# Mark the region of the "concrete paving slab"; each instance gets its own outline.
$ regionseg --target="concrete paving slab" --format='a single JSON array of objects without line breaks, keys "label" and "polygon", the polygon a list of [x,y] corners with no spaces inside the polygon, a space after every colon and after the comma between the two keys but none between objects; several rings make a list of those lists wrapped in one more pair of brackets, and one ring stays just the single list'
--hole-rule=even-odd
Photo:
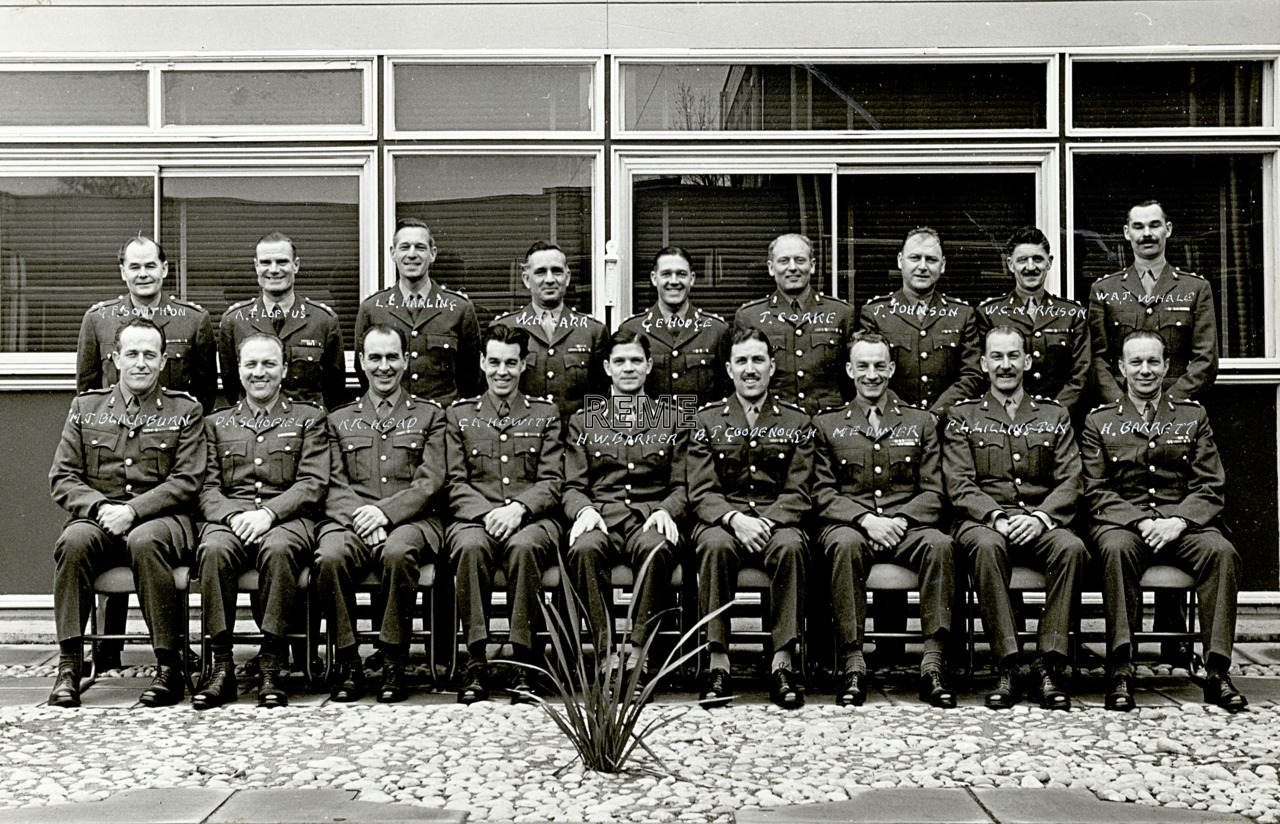
[{"label": "concrete paving slab", "polygon": [[834,822],[846,822],[850,824],[988,824],[992,820],[965,789],[869,789],[852,794],[849,801],[799,805],[761,810],[745,810],[735,814],[735,820],[741,824],[771,824],[783,822],[787,824],[828,824]]},{"label": "concrete paving slab", "polygon": [[57,654],[57,648],[40,645],[22,645],[0,645],[0,666],[39,666],[56,660]]},{"label": "concrete paving slab", "polygon": [[138,699],[151,683],[151,679],[132,678],[108,679],[104,678],[97,681],[86,689],[83,685],[81,691],[82,706],[90,708],[128,708],[138,703]]},{"label": "concrete paving slab", "polygon": [[364,824],[382,824],[386,822],[453,822],[460,824],[468,817],[465,811],[426,808],[392,803],[372,803],[353,800],[354,792],[338,790],[241,790],[206,819],[207,824],[319,824],[323,822],[360,822]]},{"label": "concrete paving slab", "polygon": [[185,787],[169,789],[142,789],[121,791],[101,801],[78,804],[65,804],[48,807],[28,807],[0,811],[0,824],[97,824],[108,821],[126,821],[135,824],[201,824],[232,795],[233,790]]},{"label": "concrete paving slab", "polygon": [[1195,810],[1179,809],[1100,800],[1087,790],[1056,789],[1023,790],[1019,789],[976,789],[973,794],[999,824],[1175,824],[1195,822],[1199,824],[1240,824],[1250,819],[1237,815]]}]

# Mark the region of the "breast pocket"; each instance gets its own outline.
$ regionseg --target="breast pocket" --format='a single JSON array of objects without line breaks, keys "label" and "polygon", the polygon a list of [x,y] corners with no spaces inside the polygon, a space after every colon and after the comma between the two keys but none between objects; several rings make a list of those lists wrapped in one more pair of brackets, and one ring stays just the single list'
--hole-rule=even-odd
[{"label": "breast pocket", "polygon": [[224,485],[228,484],[233,477],[245,477],[248,473],[250,463],[248,456],[248,444],[241,441],[229,441],[219,444],[218,456],[221,466],[221,473]]},{"label": "breast pocket", "polygon": [[843,485],[850,485],[863,488],[873,485],[873,470],[871,464],[871,456],[866,450],[858,449],[837,449],[835,456],[835,470],[838,481]]},{"label": "breast pocket", "polygon": [[355,436],[344,437],[340,442],[340,448],[347,477],[352,483],[360,483],[368,480],[373,476],[374,448],[374,442],[372,437]]},{"label": "breast pocket", "polygon": [[[287,381],[289,386],[297,388],[305,387],[309,390],[316,390],[320,385],[320,378],[322,370],[323,348],[313,346],[293,345],[290,349]],[[317,391],[311,391],[305,399],[309,400],[319,396]]]},{"label": "breast pocket", "polygon": [[281,437],[269,438],[268,443],[268,452],[270,464],[276,481],[282,484],[290,483],[295,479],[299,455],[301,450],[302,440],[300,436],[289,435]]},{"label": "breast pocket", "polygon": [[166,361],[160,380],[161,385],[166,387],[185,390],[188,388],[185,381],[188,369],[189,345],[186,341],[177,343],[169,340],[166,344]]},{"label": "breast pocket", "polygon": [[1050,330],[1044,332],[1041,355],[1041,360],[1051,372],[1060,372],[1071,369],[1073,358],[1073,337],[1069,330]]},{"label": "breast pocket", "polygon": [[723,480],[736,478],[741,475],[745,468],[746,460],[746,446],[740,442],[712,444],[711,447],[718,476]]},{"label": "breast pocket", "polygon": [[529,481],[537,481],[538,466],[542,443],[541,433],[534,433],[515,433],[513,437],[516,465],[516,471],[524,478]]},{"label": "breast pocket", "polygon": [[919,473],[919,448],[912,446],[899,446],[889,448],[890,468],[889,466],[890,483],[900,487],[905,486],[914,487]]},{"label": "breast pocket", "polygon": [[409,432],[393,435],[391,440],[394,453],[392,475],[402,481],[411,481],[417,468],[422,462],[422,453],[424,446],[424,438],[422,432]]},{"label": "breast pocket", "polygon": [[1030,438],[1028,442],[1027,450],[1028,474],[1033,478],[1049,483],[1053,481],[1054,459],[1054,445],[1051,440]]},{"label": "breast pocket", "polygon": [[681,375],[680,385],[698,393],[709,392],[716,387],[716,372],[713,354],[707,350],[695,350],[681,355],[680,364],[673,364],[673,370]]},{"label": "breast pocket", "polygon": [[959,360],[962,341],[960,330],[943,328],[935,331],[931,336],[931,343],[929,363],[922,364],[922,370],[935,374],[943,374],[951,372],[954,364]]},{"label": "breast pocket", "polygon": [[1186,305],[1163,305],[1156,309],[1158,317],[1159,333],[1164,340],[1171,355],[1185,356],[1192,349],[1193,314]]},{"label": "breast pocket", "polygon": [[163,481],[171,471],[179,433],[176,431],[151,433],[143,432],[140,436],[140,444],[144,465],[150,468],[156,481]]},{"label": "breast pocket", "polygon": [[1009,454],[1003,442],[979,441],[973,445],[973,451],[977,476],[981,479],[1005,480],[1010,476],[1012,468]]},{"label": "breast pocket", "polygon": [[99,429],[83,428],[82,433],[86,475],[91,478],[101,478],[109,475],[113,464],[118,462],[117,450],[121,437],[121,432],[118,428],[112,429]]},{"label": "breast pocket", "polygon": [[818,365],[833,363],[840,359],[840,334],[838,328],[820,325],[811,330],[809,336],[809,353],[805,359],[811,364]]},{"label": "breast pocket", "polygon": [[427,334],[427,359],[429,368],[436,370],[444,370],[452,373],[456,366],[458,341],[456,334]]}]

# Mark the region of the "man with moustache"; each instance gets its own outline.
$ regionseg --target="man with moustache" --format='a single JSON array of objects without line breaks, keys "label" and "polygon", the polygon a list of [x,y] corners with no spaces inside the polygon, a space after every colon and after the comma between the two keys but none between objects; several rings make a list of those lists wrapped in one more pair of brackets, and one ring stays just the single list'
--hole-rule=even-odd
[{"label": "man with moustache", "polygon": [[1014,280],[1014,289],[1005,295],[990,298],[978,306],[978,329],[983,335],[996,325],[1008,325],[1021,331],[1031,347],[1032,365],[1024,376],[1024,388],[1034,396],[1054,399],[1071,414],[1075,412],[1089,378],[1091,367],[1089,331],[1084,307],[1080,304],[1048,293],[1045,284],[1054,261],[1049,240],[1036,226],[1026,226],[1015,231],[1007,242],[1005,263]]},{"label": "man with moustache", "polygon": [[[495,569],[500,563],[506,574],[513,658],[520,663],[533,664],[541,657],[533,652],[533,628],[538,622],[542,572],[560,544],[561,528],[554,514],[560,508],[563,483],[563,445],[557,407],[551,401],[524,395],[519,388],[529,355],[529,334],[521,327],[496,323],[483,333],[480,366],[488,385],[484,395],[456,401],[446,411],[446,469],[452,522],[446,530],[445,540],[456,575],[456,602],[470,659],[456,700],[467,705],[488,698],[487,648],[489,637],[488,617]],[[519,667],[511,690],[514,704],[532,701],[533,685],[526,667]]]},{"label": "man with moustache", "polygon": [[942,532],[944,506],[941,458],[936,419],[931,413],[902,404],[888,387],[895,370],[887,343],[877,333],[855,333],[846,368],[858,394],[847,406],[821,414],[815,420],[817,434],[814,491],[816,513],[824,526],[818,542],[832,569],[831,587],[841,660],[836,699],[838,706],[860,706],[867,696],[866,667],[862,652],[866,614],[866,576],[872,564],[881,559],[912,568],[919,574],[921,625],[924,651],[920,669],[920,699],[940,709],[956,707],[956,697],[944,680],[943,649],[950,630],[954,589],[954,548],[951,538]]},{"label": "man with moustache", "polygon": [[255,249],[254,263],[261,292],[257,298],[230,305],[220,320],[218,347],[223,389],[228,401],[234,404],[241,396],[241,382],[237,364],[240,343],[250,335],[259,334],[279,338],[285,346],[285,363],[288,367],[282,390],[284,397],[331,409],[342,402],[345,394],[345,364],[341,332],[336,313],[325,304],[295,294],[295,283],[300,264],[295,245],[289,237],[279,232],[270,232],[258,240]]},{"label": "man with moustache", "polygon": [[83,627],[93,605],[92,586],[95,576],[116,566],[132,566],[138,596],[157,659],[156,675],[139,700],[147,707],[174,705],[184,697],[182,625],[187,619],[178,606],[172,569],[189,564],[193,538],[192,512],[206,466],[204,426],[199,403],[189,394],[159,386],[165,363],[165,332],[151,319],[134,317],[117,326],[112,346],[112,362],[120,382],[111,388],[90,390],[74,399],[50,471],[52,498],[71,515],[55,546],[55,614],[60,652],[56,680],[48,701],[50,706],[79,707]]},{"label": "man with moustache", "polygon": [[239,341],[238,366],[244,397],[234,406],[217,411],[206,420],[209,465],[200,500],[205,523],[197,552],[201,598],[213,656],[212,669],[191,699],[195,709],[209,709],[237,699],[232,643],[239,576],[251,567],[259,572],[259,597],[262,604],[259,707],[281,707],[289,703],[281,674],[288,656],[286,633],[297,595],[298,574],[315,553],[315,523],[331,476],[325,412],[320,407],[285,397],[282,386],[288,370],[283,342],[270,334],[252,333]]},{"label": "man with moustache", "polygon": [[[572,523],[567,560],[575,587],[586,606],[594,647],[603,672],[606,662],[629,669],[646,666],[640,652],[656,626],[655,616],[662,611],[663,590],[669,586],[680,538],[680,527],[687,511],[687,491],[677,454],[678,410],[666,401],[652,401],[643,391],[653,363],[648,335],[622,328],[612,336],[605,368],[613,388],[609,397],[588,397],[586,407],[571,417],[565,455],[564,513]],[[610,585],[612,567],[625,562],[637,575],[630,642],[621,657],[611,648]],[[637,576],[646,561],[649,565],[643,580]]]},{"label": "man with moustache", "polygon": [[656,303],[646,311],[632,316],[620,324],[620,329],[644,334],[650,343],[653,365],[645,384],[645,391],[652,399],[690,393],[698,399],[695,407],[724,396],[729,387],[723,364],[727,362],[730,327],[723,319],[691,304],[690,295],[696,279],[690,254],[680,247],[668,246],[656,252],[650,278],[658,294]]},{"label": "man with moustache", "polygon": [[572,276],[565,255],[559,246],[539,240],[528,249],[522,269],[522,281],[530,293],[530,303],[521,310],[496,318],[492,324],[523,329],[527,333],[530,362],[521,379],[520,392],[527,396],[545,397],[555,402],[563,419],[567,420],[581,405],[585,394],[607,392],[607,386],[601,365],[604,359],[607,330],[601,322],[568,306],[563,301]]},{"label": "man with moustache", "polygon": [[[768,388],[775,369],[768,336],[757,328],[735,331],[727,370],[735,388],[732,396],[700,409],[686,458],[690,501],[698,520],[692,531],[699,564],[699,608],[704,617],[735,599],[738,569],[746,563],[764,568],[770,576],[770,623],[773,651],[770,699],[786,710],[801,707],[805,699],[793,667],[804,611],[808,541],[802,522],[812,509],[809,491],[814,459],[813,421],[802,409],[775,399]],[[732,699],[728,642],[729,618],[722,613],[707,623],[709,668],[699,692],[704,706],[726,706]]]},{"label": "man with moustache", "polygon": [[1204,700],[1234,714],[1249,704],[1229,676],[1236,624],[1237,595],[1242,559],[1223,532],[1221,517],[1224,506],[1225,476],[1207,415],[1198,402],[1172,398],[1164,388],[1168,369],[1163,338],[1152,330],[1131,331],[1122,344],[1120,367],[1127,394],[1121,401],[1102,405],[1088,414],[1082,436],[1086,492],[1092,518],[1091,531],[1103,568],[1110,689],[1104,703],[1109,710],[1126,711],[1133,709],[1133,632],[1140,628],[1142,597],[1139,582],[1145,569],[1155,563],[1171,563],[1195,577],[1205,656]]},{"label": "man with moustache", "polygon": [[987,333],[981,363],[990,378],[990,389],[980,398],[959,402],[951,409],[944,431],[943,468],[947,493],[959,517],[952,530],[957,545],[968,557],[985,629],[996,661],[1000,681],[985,698],[986,707],[1006,710],[1018,702],[1018,641],[1008,588],[1013,564],[1044,568],[1047,581],[1044,608],[1039,624],[1038,657],[1034,666],[1034,687],[1043,709],[1070,710],[1071,700],[1062,687],[1071,613],[1086,562],[1084,543],[1068,527],[1076,513],[1081,490],[1081,460],[1066,410],[1054,401],[1032,398],[1025,392],[1021,378],[1032,362],[1021,331],[1001,325]]},{"label": "man with moustache", "polygon": [[365,694],[364,674],[354,627],[355,588],[374,569],[381,578],[380,601],[383,605],[378,643],[383,655],[383,677],[376,696],[379,703],[397,703],[407,698],[405,679],[420,565],[439,557],[444,535],[440,520],[430,506],[443,489],[445,462],[445,413],[437,403],[414,396],[403,386],[402,376],[407,367],[405,334],[397,327],[373,325],[366,328],[359,360],[370,390],[359,400],[330,412],[328,422],[332,475],[325,503],[327,521],[320,526],[316,562],[317,582],[331,632],[336,639],[336,666],[329,696],[336,702],[353,702]]},{"label": "man with moustache", "polygon": [[825,408],[843,404],[845,391],[842,364],[855,324],[854,310],[846,301],[817,292],[811,284],[815,268],[813,243],[806,235],[785,234],[773,239],[768,248],[768,270],[777,287],[773,294],[741,306],[735,316],[734,333],[750,328],[761,329],[771,343],[774,372],[769,391],[779,400],[801,406],[810,416]]},{"label": "man with moustache", "polygon": [[[371,326],[378,325],[399,329],[406,337],[405,362],[402,379],[407,392],[446,405],[461,396],[475,395],[477,377],[469,368],[478,358],[479,330],[475,307],[466,295],[450,289],[431,277],[430,270],[437,253],[435,241],[426,223],[416,218],[398,220],[391,244],[391,256],[397,270],[398,280],[394,286],[371,295],[362,302],[356,320],[356,362],[360,363],[364,334]],[[362,387],[368,390],[369,380],[366,371],[362,369],[357,372]]]}]

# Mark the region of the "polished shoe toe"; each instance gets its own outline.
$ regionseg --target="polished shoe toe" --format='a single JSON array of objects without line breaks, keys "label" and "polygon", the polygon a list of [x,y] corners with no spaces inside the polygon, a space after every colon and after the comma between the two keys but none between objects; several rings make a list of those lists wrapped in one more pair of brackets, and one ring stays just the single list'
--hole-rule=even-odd
[{"label": "polished shoe toe", "polygon": [[717,668],[709,671],[704,677],[703,685],[700,690],[700,702],[703,706],[708,708],[728,705],[732,700],[732,687],[730,674],[728,670]]},{"label": "polished shoe toe", "polygon": [[537,702],[537,693],[533,677],[525,667],[518,667],[514,679],[508,690],[511,696],[512,704],[531,704]]},{"label": "polished shoe toe", "polygon": [[231,662],[215,663],[213,670],[192,695],[192,706],[199,711],[218,707],[236,700],[238,696],[238,686],[235,674],[234,666]]},{"label": "polished shoe toe", "polygon": [[485,682],[486,678],[486,668],[483,664],[473,663],[467,669],[464,675],[463,683],[457,694],[457,701],[461,704],[473,704],[487,699],[489,695]]},{"label": "polished shoe toe", "polygon": [[867,697],[866,674],[859,672],[851,672],[843,675],[836,694],[836,704],[842,707],[863,705]]},{"label": "polished shoe toe", "polygon": [[333,683],[330,693],[330,699],[336,702],[343,703],[354,702],[363,696],[365,691],[364,675],[363,666],[357,661],[339,664],[333,679]]},{"label": "polished shoe toe", "polygon": [[1131,711],[1136,706],[1133,695],[1131,675],[1118,675],[1113,677],[1110,689],[1104,700],[1106,710],[1125,712]]},{"label": "polished shoe toe", "polygon": [[141,695],[139,700],[144,705],[150,707],[162,707],[175,705],[182,700],[185,695],[185,687],[181,673],[178,668],[166,665],[158,665],[155,676],[151,684]]},{"label": "polished shoe toe", "polygon": [[1035,684],[1039,697],[1041,708],[1048,710],[1071,710],[1071,701],[1069,696],[1062,688],[1060,684],[1064,677],[1060,670],[1047,666],[1042,663],[1037,663],[1035,670]]},{"label": "polished shoe toe", "polygon": [[1016,668],[1011,667],[1001,669],[996,687],[984,696],[984,705],[991,709],[1009,709],[1018,703],[1020,699],[1017,687],[1017,681],[1018,673]]},{"label": "polished shoe toe", "polygon": [[943,673],[939,670],[929,670],[921,674],[919,693],[921,700],[937,708],[953,708],[957,705],[955,693],[946,685]]},{"label": "polished shoe toe", "polygon": [[80,707],[79,674],[80,666],[78,662],[74,664],[63,664],[59,665],[54,686],[48,700],[48,705],[66,708]]},{"label": "polished shoe toe", "polygon": [[773,703],[785,709],[796,709],[804,705],[805,700],[793,673],[790,669],[784,667],[773,671],[770,694],[770,698]]},{"label": "polished shoe toe", "polygon": [[289,698],[283,684],[283,678],[277,662],[267,660],[268,656],[264,655],[261,668],[261,682],[257,698],[257,706],[264,708],[276,708],[288,706]]},{"label": "polished shoe toe", "polygon": [[1213,704],[1233,714],[1244,710],[1248,705],[1247,698],[1234,686],[1229,675],[1211,675],[1207,680],[1204,687],[1204,699],[1206,703]]},{"label": "polished shoe toe", "polygon": [[383,668],[383,678],[376,699],[380,703],[398,703],[407,700],[407,689],[405,685],[405,670],[403,665],[398,663],[386,662]]}]

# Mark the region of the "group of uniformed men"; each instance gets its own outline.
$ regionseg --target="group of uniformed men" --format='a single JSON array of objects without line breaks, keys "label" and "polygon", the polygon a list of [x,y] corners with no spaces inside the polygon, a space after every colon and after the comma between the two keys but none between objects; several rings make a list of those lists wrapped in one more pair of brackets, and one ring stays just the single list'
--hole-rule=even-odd
[{"label": "group of uniformed men", "polygon": [[[540,241],[528,250],[521,274],[531,302],[481,331],[470,299],[430,278],[436,244],[423,221],[400,220],[390,248],[399,282],[363,301],[355,324],[361,398],[343,406],[342,340],[333,311],[294,292],[299,252],[284,234],[266,234],[255,247],[260,297],[227,308],[215,343],[229,407],[214,410],[214,336],[207,312],[162,292],[168,264],[158,243],[138,235],[118,255],[128,295],[90,308],[80,334],[79,385],[51,470],[52,495],[72,516],[55,546],[59,669],[50,704],[78,705],[82,636],[96,573],[130,564],[159,665],[141,703],[168,706],[185,697],[172,568],[194,564],[214,661],[191,699],[196,708],[215,707],[238,697],[231,645],[239,574],[258,569],[261,630],[259,705],[287,704],[282,678],[300,571],[312,565],[337,649],[330,697],[351,702],[367,690],[353,622],[354,588],[372,571],[381,578],[381,702],[402,701],[419,564],[434,562],[453,571],[436,579],[455,604],[469,656],[457,696],[465,704],[488,698],[489,603],[498,572],[506,579],[513,658],[533,665],[542,572],[566,549],[566,571],[584,605],[601,666],[646,667],[642,651],[667,602],[672,571],[687,550],[704,616],[733,599],[740,567],[762,567],[770,576],[771,700],[790,709],[805,703],[797,666],[809,592],[828,594],[836,644],[837,704],[860,705],[869,691],[863,653],[867,572],[875,561],[890,560],[918,571],[922,641],[920,699],[936,707],[955,706],[943,659],[958,594],[971,579],[999,674],[985,705],[1005,709],[1020,701],[1019,648],[1008,585],[1014,563],[1043,568],[1048,586],[1029,689],[1045,709],[1070,708],[1063,680],[1071,613],[1092,546],[1101,569],[1107,621],[1108,710],[1133,708],[1133,636],[1141,612],[1140,576],[1154,562],[1175,564],[1195,576],[1204,636],[1205,700],[1235,713],[1248,704],[1229,677],[1241,559],[1222,532],[1223,470],[1205,412],[1193,398],[1213,381],[1217,363],[1216,323],[1208,284],[1164,259],[1172,226],[1159,202],[1133,206],[1123,226],[1135,263],[1094,283],[1088,308],[1044,291],[1053,262],[1049,240],[1034,226],[1017,230],[1005,248],[1014,289],[973,308],[936,290],[946,265],[940,234],[929,227],[909,231],[897,257],[903,288],[855,309],[813,288],[814,246],[801,234],[784,234],[769,244],[767,265],[777,291],[740,307],[732,325],[690,302],[695,275],[690,254],[675,246],[657,252],[651,274],[658,301],[609,335],[603,324],[563,303],[572,272],[560,248]],[[646,563],[628,637],[611,649],[608,605],[613,565]],[[707,625],[709,658],[699,696],[711,707],[731,701],[728,619],[720,612]],[[535,691],[526,667],[518,667],[511,694],[524,701]],[[1085,415],[1079,405],[1091,387],[1105,403]]]}]

